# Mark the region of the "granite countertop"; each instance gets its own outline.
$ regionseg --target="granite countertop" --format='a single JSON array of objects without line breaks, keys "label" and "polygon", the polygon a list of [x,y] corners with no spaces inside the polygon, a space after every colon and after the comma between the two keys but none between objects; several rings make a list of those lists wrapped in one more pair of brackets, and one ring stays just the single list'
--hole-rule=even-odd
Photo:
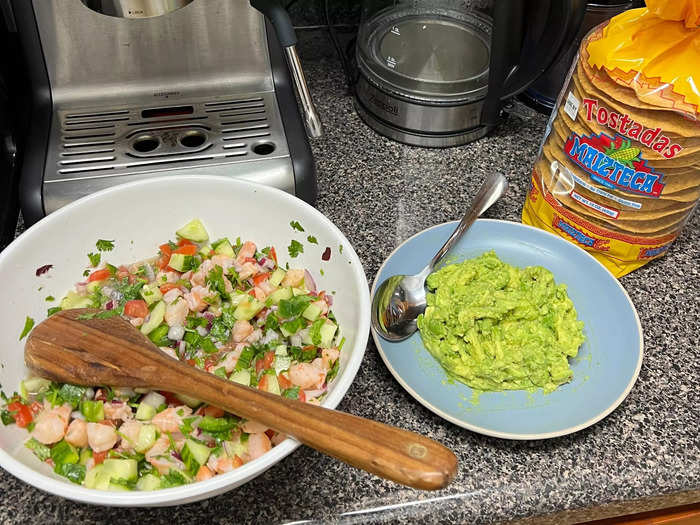
[{"label": "granite countertop", "polygon": [[[416,402],[392,377],[381,360],[371,338],[361,368],[339,409],[422,433],[447,445],[459,456],[459,477],[446,489],[433,493],[408,489],[357,470],[304,447],[246,485],[218,497],[186,506],[156,509],[113,509],[76,504],[38,491],[0,470],[0,523],[82,523],[109,522],[114,525],[137,523],[281,523],[305,520],[353,523],[417,522],[424,523],[487,523],[515,521],[562,523],[700,501],[699,391],[700,331],[700,214],[696,213],[667,256],[621,279],[638,310],[644,332],[645,354],[640,376],[630,395],[617,410],[596,425],[569,436],[543,441],[517,442],[481,436],[444,421]],[[544,117],[510,118],[490,136],[470,145],[441,151],[403,146],[375,134],[360,121],[345,90],[340,66],[323,33],[304,37],[299,50],[327,134],[313,143],[319,182],[318,208],[344,232],[360,256],[370,283],[383,260],[400,242],[428,226],[460,218],[485,175],[497,169],[508,175],[511,185],[508,195],[485,215],[519,222],[532,166],[545,125]]]}]

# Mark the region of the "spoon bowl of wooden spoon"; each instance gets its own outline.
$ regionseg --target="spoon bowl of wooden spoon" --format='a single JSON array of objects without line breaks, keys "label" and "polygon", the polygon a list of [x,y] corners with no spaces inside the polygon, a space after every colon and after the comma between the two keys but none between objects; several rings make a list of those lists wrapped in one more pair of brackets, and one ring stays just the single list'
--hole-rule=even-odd
[{"label": "spoon bowl of wooden spoon", "polygon": [[244,418],[254,420],[295,438],[302,443],[353,466],[404,485],[425,490],[436,490],[446,487],[456,474],[457,460],[453,453],[442,445],[421,435],[341,412],[293,400],[234,383],[188,365],[165,354],[129,323],[119,316],[100,318],[98,310],[74,309],[59,312],[36,326],[25,343],[25,364],[36,375],[60,382],[91,386],[146,388],[168,391],[193,397]]}]

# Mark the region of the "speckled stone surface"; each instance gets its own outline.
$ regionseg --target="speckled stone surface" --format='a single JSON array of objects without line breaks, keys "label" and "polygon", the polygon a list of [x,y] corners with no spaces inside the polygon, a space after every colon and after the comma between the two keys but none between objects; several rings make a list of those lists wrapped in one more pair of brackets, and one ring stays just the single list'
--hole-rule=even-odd
[{"label": "speckled stone surface", "polygon": [[[570,436],[545,441],[523,442],[505,441],[478,435],[445,422],[414,401],[390,375],[371,341],[361,368],[339,409],[419,432],[450,446],[460,459],[459,477],[444,491],[430,493],[407,489],[356,470],[304,447],[253,481],[225,495],[186,506],[157,509],[112,509],[76,504],[45,494],[0,471],[0,524],[109,522],[113,525],[137,523],[281,523],[305,520],[351,523],[498,523],[560,513],[553,523],[572,523],[584,519],[582,509],[607,505],[617,514],[644,510],[683,503],[700,499],[700,372],[700,216],[697,212],[667,256],[621,279],[638,310],[645,334],[645,355],[640,377],[631,393],[616,411],[594,426]],[[318,171],[320,193],[318,207],[346,234],[361,258],[370,283],[384,258],[403,240],[426,227],[460,217],[486,173],[499,169],[508,175],[512,190],[486,215],[519,222],[530,170],[544,129],[545,118],[511,119],[488,138],[467,146],[445,150],[427,150],[400,145],[375,134],[360,122],[344,89],[338,63],[323,33],[306,33],[300,49],[309,83],[325,125],[326,136],[313,144]]]}]

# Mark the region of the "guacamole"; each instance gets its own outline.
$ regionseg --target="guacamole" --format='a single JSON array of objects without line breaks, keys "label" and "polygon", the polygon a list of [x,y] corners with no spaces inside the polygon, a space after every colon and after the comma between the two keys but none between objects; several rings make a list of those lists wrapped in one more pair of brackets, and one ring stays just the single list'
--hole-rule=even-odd
[{"label": "guacamole", "polygon": [[583,326],[568,295],[564,284],[556,284],[551,272],[542,267],[516,268],[501,261],[494,252],[487,252],[479,257],[456,264],[447,265],[427,277],[427,308],[417,321],[424,345],[450,376],[479,391],[526,390],[532,391],[542,388],[546,394],[572,379],[573,375],[567,359],[575,356],[584,340]]}]

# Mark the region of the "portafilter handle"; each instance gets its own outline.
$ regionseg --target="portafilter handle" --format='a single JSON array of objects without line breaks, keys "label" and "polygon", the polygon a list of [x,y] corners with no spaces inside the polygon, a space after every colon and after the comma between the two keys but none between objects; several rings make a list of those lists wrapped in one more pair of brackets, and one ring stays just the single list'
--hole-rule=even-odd
[{"label": "portafilter handle", "polygon": [[298,96],[301,102],[304,121],[308,135],[312,138],[322,137],[323,131],[320,119],[309,92],[296,48],[297,41],[295,32],[288,13],[276,0],[249,0],[251,6],[259,11],[269,19],[275,29],[278,39],[284,49],[286,58]]}]

